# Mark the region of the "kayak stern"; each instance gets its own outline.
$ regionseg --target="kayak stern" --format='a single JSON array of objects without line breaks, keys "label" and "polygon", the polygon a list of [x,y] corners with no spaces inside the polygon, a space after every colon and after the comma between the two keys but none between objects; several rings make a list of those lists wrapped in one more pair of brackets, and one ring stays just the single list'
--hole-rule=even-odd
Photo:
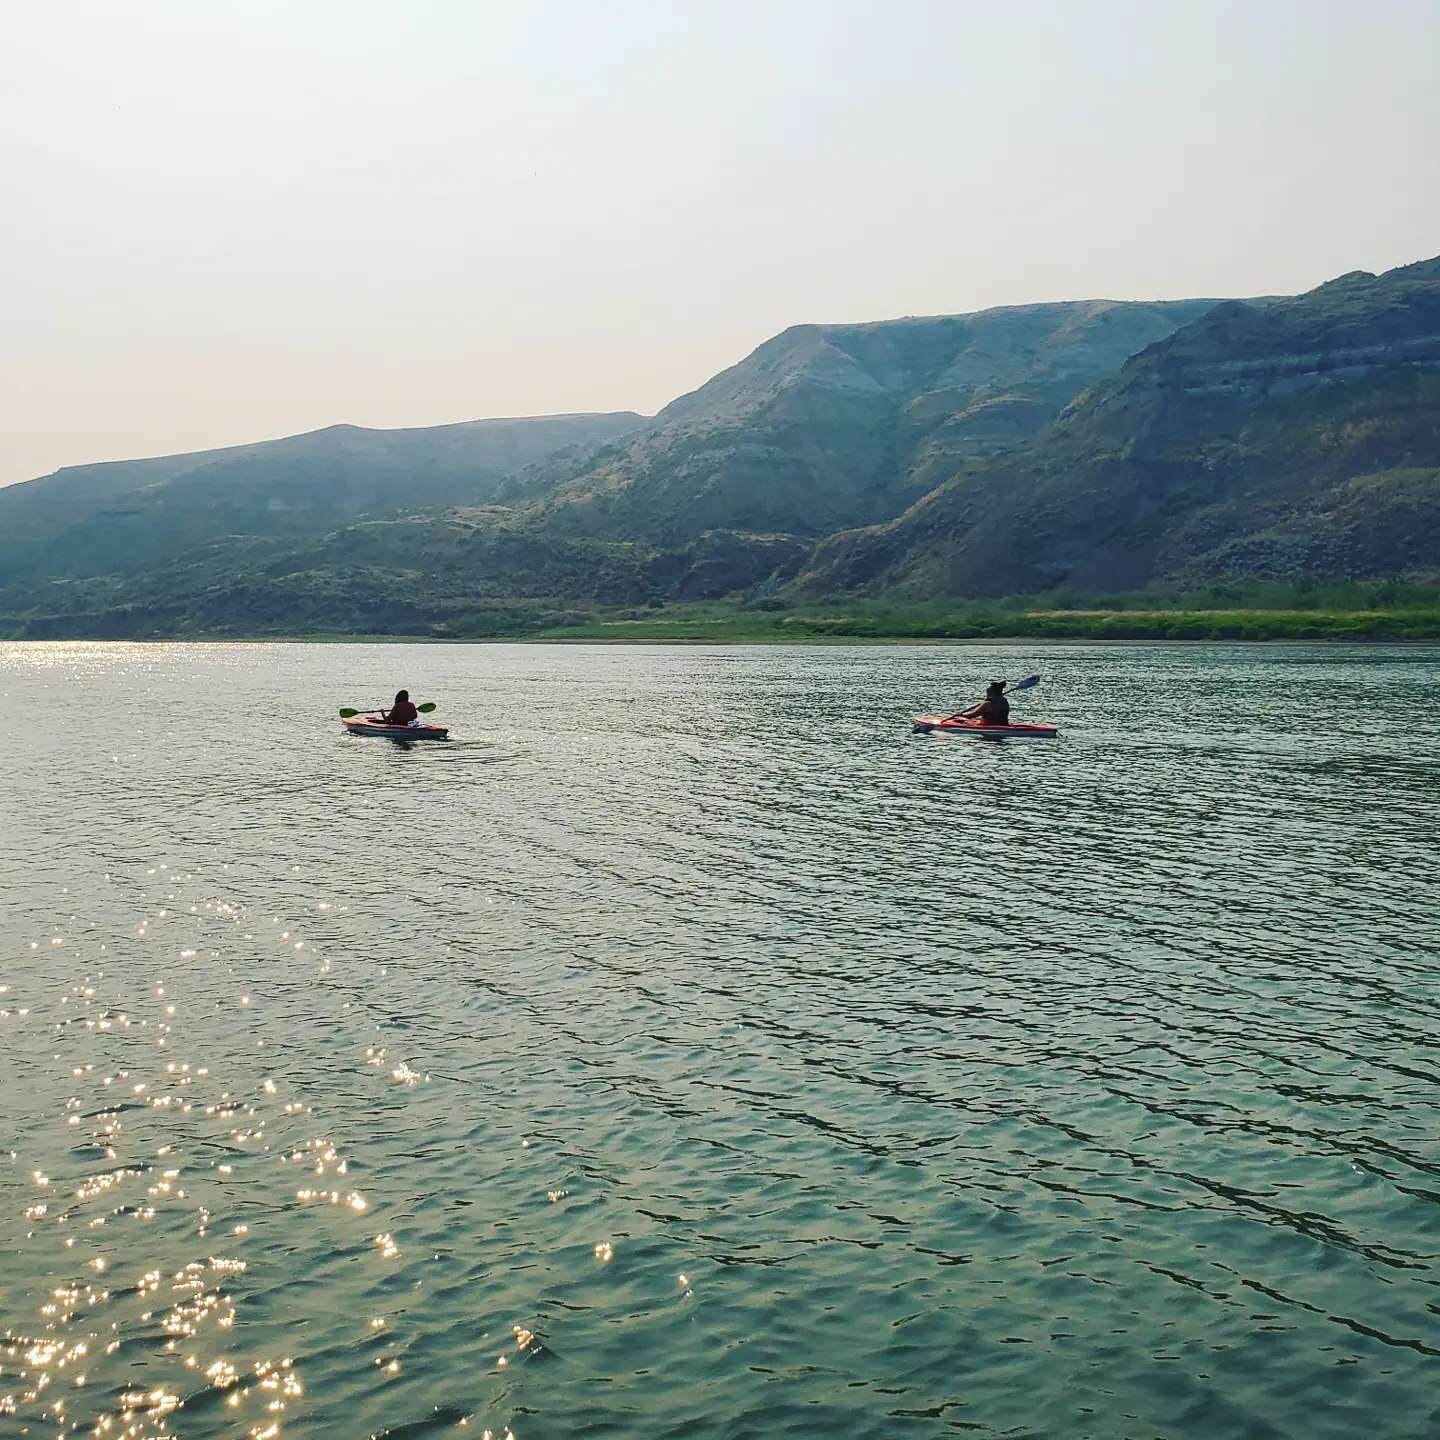
[{"label": "kayak stern", "polygon": [[433,725],[391,725],[365,717],[341,718],[342,725],[350,735],[377,736],[399,740],[444,740],[448,738],[448,727]]}]

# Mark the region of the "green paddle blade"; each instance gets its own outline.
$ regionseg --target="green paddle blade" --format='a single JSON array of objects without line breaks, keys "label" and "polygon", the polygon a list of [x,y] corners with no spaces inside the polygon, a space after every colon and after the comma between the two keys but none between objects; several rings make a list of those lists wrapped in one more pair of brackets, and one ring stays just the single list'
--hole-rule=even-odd
[{"label": "green paddle blade", "polygon": [[[343,707],[338,711],[340,718],[354,718],[366,713],[356,709],[347,707]],[[417,707],[418,713],[431,713],[438,708],[436,702],[428,702]]]}]

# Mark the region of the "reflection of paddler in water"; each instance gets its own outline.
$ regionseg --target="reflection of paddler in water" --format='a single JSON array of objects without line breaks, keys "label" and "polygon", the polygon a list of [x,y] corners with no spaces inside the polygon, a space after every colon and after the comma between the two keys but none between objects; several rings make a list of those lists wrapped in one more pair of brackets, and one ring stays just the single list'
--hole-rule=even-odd
[{"label": "reflection of paddler in water", "polygon": [[1006,681],[993,681],[987,686],[985,698],[982,702],[961,713],[961,718],[970,719],[978,719],[982,724],[996,726],[1007,726],[1010,720],[1010,709],[1008,700],[1004,695]]},{"label": "reflection of paddler in water", "polygon": [[417,708],[410,700],[408,690],[402,690],[397,693],[391,709],[387,712],[381,712],[377,718],[384,723],[397,726],[409,726],[418,719],[419,713]]}]

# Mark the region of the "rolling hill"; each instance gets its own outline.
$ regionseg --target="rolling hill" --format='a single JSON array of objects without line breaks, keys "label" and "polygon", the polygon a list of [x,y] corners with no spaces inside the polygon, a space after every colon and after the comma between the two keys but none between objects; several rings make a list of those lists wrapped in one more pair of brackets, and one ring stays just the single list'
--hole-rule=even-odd
[{"label": "rolling hill", "polygon": [[1249,301],[1075,302],[868,324],[792,326],[649,421],[635,415],[564,416],[385,432],[343,427],[232,450],[69,470],[0,492],[0,631],[33,636],[316,633],[509,634],[567,610],[731,597],[779,605],[861,596],[929,599],[1103,593],[1226,582],[1317,582],[1440,576],[1440,259],[1374,275],[1356,271],[1300,296]]},{"label": "rolling hill", "polygon": [[372,430],[347,424],[251,445],[167,457],[66,468],[39,479],[0,488],[0,593],[20,581],[125,574],[183,559],[202,548],[235,541],[251,551],[322,536],[359,516],[482,503],[493,497],[502,478],[557,451],[617,437],[644,423],[639,415],[626,413],[491,420],[410,429]]}]

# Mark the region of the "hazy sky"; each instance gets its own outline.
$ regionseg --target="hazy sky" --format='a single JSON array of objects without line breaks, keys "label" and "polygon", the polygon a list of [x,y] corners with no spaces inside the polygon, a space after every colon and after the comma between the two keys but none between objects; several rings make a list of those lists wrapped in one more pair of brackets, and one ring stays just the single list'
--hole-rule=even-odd
[{"label": "hazy sky", "polygon": [[352,0],[2,0],[0,29],[0,482],[70,464],[242,442],[347,421],[379,427],[580,409],[656,409],[790,323],[951,312],[1044,299],[1248,294],[1300,290],[1349,269],[1380,269],[1440,252],[1440,10],[1436,0],[755,0],[574,0]]}]

